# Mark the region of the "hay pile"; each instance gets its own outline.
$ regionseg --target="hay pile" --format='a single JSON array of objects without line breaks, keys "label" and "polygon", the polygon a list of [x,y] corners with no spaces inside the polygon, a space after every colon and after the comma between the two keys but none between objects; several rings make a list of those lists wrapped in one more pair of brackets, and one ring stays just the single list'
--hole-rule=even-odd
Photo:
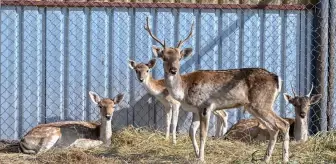
[{"label": "hay pile", "polygon": [[[88,150],[70,149],[72,150],[55,150],[36,156],[30,156],[21,154],[17,154],[0,153],[0,163],[56,163],[68,164],[73,163],[97,163],[101,164],[106,163],[195,163],[196,161],[191,142],[187,135],[177,135],[177,145],[172,145],[170,141],[165,141],[163,133],[146,129],[129,127],[113,133],[112,146],[108,148],[104,147]],[[221,139],[213,139],[209,137],[206,147],[206,159],[207,163],[251,163],[252,158],[257,159],[262,158],[267,147],[266,143],[248,145],[237,141],[229,141]],[[336,132],[327,134],[319,134],[313,137],[310,137],[309,141],[303,144],[293,143],[290,144],[290,162],[297,163],[336,163]],[[282,157],[281,153],[282,147],[282,143],[277,143],[272,158],[272,163],[276,163],[281,162]]]}]

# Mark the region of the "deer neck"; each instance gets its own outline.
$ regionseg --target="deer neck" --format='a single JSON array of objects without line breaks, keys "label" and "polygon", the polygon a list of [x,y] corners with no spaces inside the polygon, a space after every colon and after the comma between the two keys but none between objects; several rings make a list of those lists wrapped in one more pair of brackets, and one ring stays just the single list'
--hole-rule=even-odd
[{"label": "deer neck", "polygon": [[[161,90],[160,92],[160,86],[159,86],[157,85],[161,85],[158,82],[158,80],[153,79],[152,76],[150,76],[143,82],[145,83],[143,83],[147,91],[151,94],[155,96],[156,95],[160,94]],[[161,87],[163,87],[165,86],[161,86]]]},{"label": "deer neck", "polygon": [[168,76],[166,72],[165,75],[165,82],[167,89],[174,99],[178,100],[179,101],[183,100],[184,96],[184,91],[182,78],[179,72],[175,76],[169,75]]},{"label": "deer neck", "polygon": [[308,120],[307,115],[305,118],[301,118],[297,113],[295,120],[294,131],[294,137],[296,141],[307,141],[308,137]]},{"label": "deer neck", "polygon": [[111,122],[112,123],[111,119],[109,120],[108,120],[104,117],[101,118],[100,135],[100,139],[105,145],[109,145],[111,144],[112,130],[112,126]]}]

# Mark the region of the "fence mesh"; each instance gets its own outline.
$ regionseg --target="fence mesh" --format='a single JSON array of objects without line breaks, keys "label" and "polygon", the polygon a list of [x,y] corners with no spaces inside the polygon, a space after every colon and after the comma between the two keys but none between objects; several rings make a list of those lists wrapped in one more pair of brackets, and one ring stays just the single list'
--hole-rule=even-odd
[{"label": "fence mesh", "polygon": [[[327,114],[330,121],[334,116],[332,111],[334,104],[334,68],[335,42],[327,40],[335,37],[335,30],[328,31],[335,22],[328,13],[335,15],[335,10],[318,2],[271,1],[267,6],[262,0],[258,5],[253,1],[204,2],[187,4],[179,3],[137,3],[64,1],[2,1],[1,12],[1,78],[0,139],[18,139],[33,127],[39,124],[65,120],[100,120],[99,108],[89,98],[89,91],[94,91],[103,97],[113,98],[119,93],[124,93],[124,100],[118,105],[112,119],[114,127],[123,127],[128,125],[149,127],[162,130],[166,125],[166,111],[163,104],[146,90],[144,84],[140,83],[134,70],[129,68],[129,59],[141,63],[147,63],[153,57],[151,45],[158,45],[144,29],[147,16],[150,21],[150,27],[156,35],[170,46],[175,46],[177,41],[187,36],[192,22],[195,22],[194,35],[182,48],[193,47],[193,56],[181,62],[181,75],[202,69],[212,70],[257,67],[265,68],[283,78],[282,89],[275,102],[274,109],[277,114],[285,118],[301,117],[295,114],[294,106],[285,101],[283,94],[287,93],[293,96],[291,85],[299,96],[307,95],[314,83],[312,95],[322,94],[321,101],[309,108],[309,130],[313,133],[327,128]],[[228,114],[228,129],[242,119],[248,119],[252,117],[249,113],[242,110],[229,109]],[[192,114],[181,109],[177,127],[178,133],[184,133],[189,130]],[[164,74],[162,59],[158,59],[156,65],[151,72],[154,79],[162,79]],[[214,136],[216,127],[216,117],[212,115],[208,132]]]}]

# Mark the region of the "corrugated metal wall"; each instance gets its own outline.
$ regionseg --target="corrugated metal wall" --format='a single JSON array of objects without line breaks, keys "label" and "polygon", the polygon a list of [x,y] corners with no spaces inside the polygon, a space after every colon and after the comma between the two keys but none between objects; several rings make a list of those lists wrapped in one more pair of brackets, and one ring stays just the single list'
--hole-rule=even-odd
[{"label": "corrugated metal wall", "polygon": [[[145,20],[147,16],[151,17],[153,30],[170,45],[175,45],[180,37],[185,37],[189,31],[191,21],[195,20],[195,35],[184,47],[194,47],[194,55],[189,60],[182,63],[183,74],[198,69],[222,69],[246,67],[263,67],[280,75],[284,81],[283,91],[290,92],[290,83],[297,86],[297,91],[303,94],[310,88],[305,87],[310,83],[311,40],[312,14],[308,11],[282,11],[240,9],[216,10],[186,9],[106,8],[48,8],[26,7],[3,7],[1,9],[1,56],[0,139],[14,139],[20,137],[31,128],[40,123],[62,120],[95,120],[99,117],[97,109],[89,100],[88,91],[92,90],[106,97],[112,97],[123,91],[126,96],[120,107],[121,111],[115,113],[113,120],[114,126],[120,127],[132,124],[138,126],[149,126],[160,129],[164,127],[164,115],[161,104],[155,101],[144,89],[137,80],[134,73],[128,68],[127,59],[133,59],[137,61],[146,62],[152,58],[151,45],[154,43],[144,29]],[[274,109],[284,117],[293,117],[294,112],[291,106],[285,103],[282,96],[279,96]],[[183,132],[189,129],[191,114],[181,111],[178,130]],[[230,123],[235,123],[237,119],[249,116],[235,110],[230,110]],[[162,62],[160,60],[153,72],[155,78],[163,78]],[[210,133],[214,132],[214,126],[210,126]]]}]

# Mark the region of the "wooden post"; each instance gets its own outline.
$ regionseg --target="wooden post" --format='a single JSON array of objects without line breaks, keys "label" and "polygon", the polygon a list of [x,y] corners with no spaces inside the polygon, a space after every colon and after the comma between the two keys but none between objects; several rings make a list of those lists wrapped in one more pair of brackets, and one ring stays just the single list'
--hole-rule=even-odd
[{"label": "wooden post", "polygon": [[311,126],[312,132],[315,133],[319,131],[323,131],[327,130],[327,126],[326,113],[327,103],[328,99],[326,87],[327,83],[327,69],[326,64],[327,66],[327,60],[326,56],[328,53],[328,0],[321,0],[317,5],[316,10],[314,10],[314,21],[313,30],[318,32],[314,32],[313,47],[313,53],[314,59],[312,63],[315,64],[315,68],[312,69],[314,86],[316,86],[315,90],[315,94],[317,93],[321,93],[322,97],[318,105],[314,105],[313,109],[311,111],[311,122],[312,120]]},{"label": "wooden post", "polygon": [[336,17],[335,19],[336,11],[336,4],[335,0],[331,0],[333,1],[330,1],[330,6],[329,11],[330,9],[329,16],[329,51],[328,55],[329,57],[328,62],[329,60],[328,75],[328,93],[327,112],[327,130],[329,131],[333,129],[334,119],[334,114],[333,110],[334,110],[333,106],[335,102],[334,98],[335,80],[335,58],[336,50],[335,52],[336,46],[335,38],[336,36]]}]

